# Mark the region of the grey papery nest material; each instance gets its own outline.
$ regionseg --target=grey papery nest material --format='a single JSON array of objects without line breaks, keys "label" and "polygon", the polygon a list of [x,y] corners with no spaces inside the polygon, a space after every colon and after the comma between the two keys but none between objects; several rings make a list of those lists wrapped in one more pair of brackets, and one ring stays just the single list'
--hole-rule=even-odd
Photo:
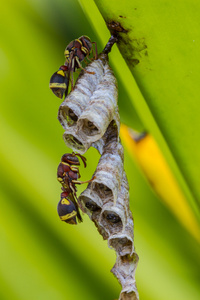
[{"label": "grey papery nest material", "polygon": [[[101,197],[104,204],[104,205],[108,202],[114,203],[115,204],[117,200],[119,190],[120,190],[121,183],[123,172],[124,167],[123,166],[123,160],[121,156],[119,155],[118,146],[118,145],[120,145],[115,142],[108,144],[108,147],[105,146],[104,151],[100,159],[96,170],[94,174],[95,178],[91,184],[93,190],[94,189]],[[109,147],[112,146],[113,144],[113,147]]]},{"label": "grey papery nest material", "polygon": [[112,270],[113,274],[117,277],[122,287],[120,296],[120,300],[138,300],[139,298],[135,282],[135,269],[138,261],[138,257],[134,250],[133,220],[129,205],[129,187],[126,175],[124,169],[124,151],[119,138],[120,125],[120,121],[117,102],[118,100],[118,91],[116,79],[108,63],[108,58],[106,54],[101,54],[98,59],[90,63],[85,69],[90,72],[95,72],[95,74],[90,74],[82,72],[76,83],[74,90],[69,94],[59,108],[58,118],[65,131],[63,135],[66,145],[81,154],[85,153],[91,145],[99,151],[101,156],[94,175],[94,179],[82,193],[78,199],[78,203],[83,212],[87,213],[90,218],[94,223],[103,238],[108,240],[108,246],[116,251],[117,257],[116,263]]},{"label": "grey papery nest material", "polygon": [[102,81],[104,70],[103,65],[107,60],[99,59],[94,61],[86,67],[87,71],[96,73],[91,75],[92,74],[86,73],[82,74],[78,79],[75,86],[74,90],[68,95],[60,106],[58,113],[58,118],[60,122],[64,129],[66,129],[71,126],[76,124],[77,121],[76,118],[78,119],[89,103],[90,99],[99,83]]},{"label": "grey papery nest material", "polygon": [[139,259],[137,254],[134,252],[131,256],[129,255],[122,256],[118,255],[117,256],[116,262],[114,266],[111,271],[116,276],[122,287],[122,291],[121,291],[119,300],[137,300],[140,298],[139,297],[136,285],[135,276],[135,272],[137,265]]},{"label": "grey papery nest material", "polygon": [[[119,119],[117,102],[118,96],[117,81],[108,63],[107,55],[101,54],[99,58],[91,63],[86,67],[86,71],[93,72],[96,74],[90,74],[85,72],[81,74],[76,83],[74,90],[68,95],[60,106],[58,114],[58,119],[65,130],[63,138],[67,146],[82,154],[92,145],[101,151],[102,145],[98,142],[104,135],[110,123],[114,120],[119,130],[120,123]],[[96,141],[98,145],[94,145]]]}]

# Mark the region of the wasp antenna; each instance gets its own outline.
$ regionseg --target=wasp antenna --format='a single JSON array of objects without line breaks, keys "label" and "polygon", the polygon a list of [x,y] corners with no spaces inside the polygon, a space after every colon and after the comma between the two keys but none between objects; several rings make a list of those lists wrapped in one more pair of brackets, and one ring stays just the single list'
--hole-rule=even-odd
[{"label": "wasp antenna", "polygon": [[87,166],[86,161],[87,159],[85,157],[78,153],[75,153],[73,152],[75,155],[80,157],[84,165],[85,168]]}]

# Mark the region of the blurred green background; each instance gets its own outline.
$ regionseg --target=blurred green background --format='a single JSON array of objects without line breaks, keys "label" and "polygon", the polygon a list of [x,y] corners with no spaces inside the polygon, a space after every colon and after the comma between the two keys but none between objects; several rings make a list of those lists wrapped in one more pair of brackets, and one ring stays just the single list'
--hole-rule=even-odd
[{"label": "blurred green background", "polygon": [[[56,170],[62,155],[70,150],[65,145],[62,138],[63,130],[57,119],[57,113],[60,102],[49,89],[49,80],[52,75],[64,61],[63,51],[70,41],[84,34],[90,36],[91,40],[96,41],[100,52],[104,48],[86,17],[78,1],[68,0],[28,0],[9,0],[1,3],[1,47],[0,51],[1,69],[0,77],[1,83],[1,109],[0,113],[1,133],[1,188],[0,233],[1,237],[0,254],[0,300],[21,300],[25,299],[34,300],[46,299],[51,300],[78,299],[89,299],[105,300],[116,299],[120,292],[120,286],[110,271],[115,262],[115,252],[107,248],[107,244],[97,232],[93,224],[85,214],[83,223],[76,226],[70,226],[59,221],[56,209],[60,193],[60,186],[56,179]],[[199,299],[200,259],[199,247],[197,243],[152,192],[137,167],[132,161],[125,149],[125,164],[130,186],[131,206],[135,222],[135,246],[140,258],[136,273],[136,279],[141,300],[174,300]],[[122,121],[139,128],[139,119],[131,120],[136,114],[122,85],[119,80],[119,107]],[[80,170],[83,181],[91,178],[100,156],[95,149],[90,149],[86,154],[89,166],[85,169],[81,166]],[[82,185],[78,190],[78,194],[86,187]]]}]

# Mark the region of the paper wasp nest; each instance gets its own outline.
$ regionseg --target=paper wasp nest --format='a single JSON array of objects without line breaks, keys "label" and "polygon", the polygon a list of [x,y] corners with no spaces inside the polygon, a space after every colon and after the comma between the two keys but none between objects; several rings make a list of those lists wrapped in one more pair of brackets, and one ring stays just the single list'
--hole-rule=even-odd
[{"label": "paper wasp nest", "polygon": [[98,165],[94,174],[95,177],[93,181],[89,183],[87,188],[80,196],[78,200],[80,208],[86,213],[94,223],[102,237],[108,240],[108,246],[114,249],[117,255],[116,263],[113,268],[112,271],[119,281],[122,287],[119,300],[128,299],[139,299],[134,277],[138,258],[134,248],[133,237],[133,220],[129,205],[129,188],[127,178],[124,169],[124,152],[119,137],[120,122],[117,103],[118,95],[117,81],[108,63],[108,55],[102,52],[97,60],[93,60],[85,69],[96,74],[90,74],[86,72],[82,72],[76,83],[74,90],[69,94],[59,108],[58,118],[65,131],[63,136],[66,145],[81,154],[85,153],[90,146],[94,147],[100,152],[101,156]]}]

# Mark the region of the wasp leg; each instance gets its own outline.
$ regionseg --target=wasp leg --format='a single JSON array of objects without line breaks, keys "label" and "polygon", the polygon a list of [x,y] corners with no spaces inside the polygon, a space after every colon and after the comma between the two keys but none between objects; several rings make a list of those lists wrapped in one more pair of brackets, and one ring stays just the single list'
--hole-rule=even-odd
[{"label": "wasp leg", "polygon": [[74,88],[74,84],[73,75],[73,71],[71,71],[71,89],[73,92]]},{"label": "wasp leg", "polygon": [[95,74],[95,72],[90,72],[85,69],[82,67],[78,58],[79,57],[75,57],[77,63],[79,67],[80,68],[86,72],[86,73],[91,74]]},{"label": "wasp leg", "polygon": [[95,176],[91,179],[86,181],[73,180],[71,181],[75,184],[81,184],[88,183],[94,180],[96,177]]},{"label": "wasp leg", "polygon": [[[79,207],[76,201],[78,200],[75,192],[74,192],[69,196],[72,201],[74,204],[76,208],[77,212],[77,217],[79,222],[82,222],[83,220],[80,213]],[[73,191],[73,188],[72,189]]]},{"label": "wasp leg", "polygon": [[[68,93],[69,85],[68,83],[65,93],[65,97],[67,97]],[[70,76],[68,76],[68,80],[70,81],[70,77],[69,79]]]},{"label": "wasp leg", "polygon": [[94,61],[92,60],[94,59],[90,59],[87,54],[86,59],[90,62]]},{"label": "wasp leg", "polygon": [[73,179],[71,183],[69,183],[69,186],[72,193],[76,199],[77,201],[76,189],[77,188],[73,185],[74,181]]}]

